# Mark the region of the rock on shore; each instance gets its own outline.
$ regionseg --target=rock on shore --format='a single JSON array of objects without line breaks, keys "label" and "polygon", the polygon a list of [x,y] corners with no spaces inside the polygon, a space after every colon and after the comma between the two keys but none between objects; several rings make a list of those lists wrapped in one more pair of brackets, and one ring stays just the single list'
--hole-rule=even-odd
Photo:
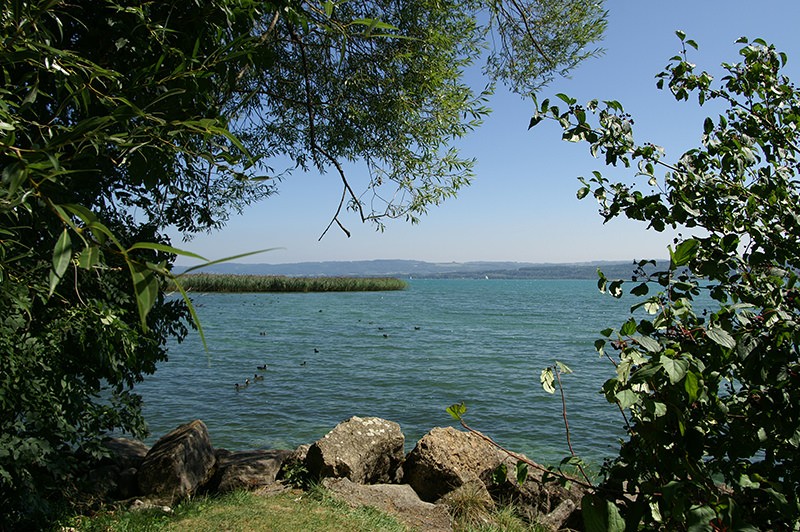
[{"label": "rock on shore", "polygon": [[318,441],[294,450],[256,450],[234,451],[213,448],[206,425],[199,419],[182,425],[160,439],[149,449],[141,442],[117,438],[108,440],[106,444],[110,456],[91,473],[96,493],[107,500],[126,500],[132,505],[172,505],[196,493],[218,493],[241,489],[283,489],[283,476],[290,476],[290,471],[305,470],[338,497],[353,506],[372,506],[395,515],[411,528],[435,532],[453,530],[447,504],[467,491],[490,508],[498,501],[512,501],[525,516],[553,530],[582,528],[579,512],[582,491],[574,487],[568,490],[553,482],[543,482],[541,471],[533,469],[521,485],[510,473],[504,481],[493,474],[503,462],[511,472],[514,468],[511,459],[479,435],[450,427],[433,429],[421,438],[412,451],[404,456],[404,437],[397,423],[374,417],[354,417],[338,425]]}]

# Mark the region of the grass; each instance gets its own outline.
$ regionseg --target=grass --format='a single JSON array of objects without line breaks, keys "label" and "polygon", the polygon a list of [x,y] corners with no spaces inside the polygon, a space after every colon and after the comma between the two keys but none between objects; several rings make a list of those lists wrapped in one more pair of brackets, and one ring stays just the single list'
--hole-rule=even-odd
[{"label": "grass", "polygon": [[[120,510],[106,510],[92,516],[78,516],[70,518],[60,530],[74,530],[78,532],[216,532],[220,531],[293,532],[304,530],[319,532],[413,532],[392,516],[370,507],[352,508],[332,497],[324,488],[313,486],[308,491],[292,490],[269,495],[240,491],[216,497],[200,497],[181,503],[169,514],[157,509],[136,511]],[[542,528],[526,523],[518,517],[511,506],[484,513],[479,520],[474,513],[466,519],[454,519],[454,532],[543,532]]]},{"label": "grass", "polygon": [[229,531],[278,532],[296,532],[302,530],[325,532],[406,532],[407,528],[393,517],[368,507],[353,509],[325,494],[323,490],[317,489],[306,492],[294,490],[272,495],[260,495],[256,493],[242,491],[211,498],[196,498],[181,504],[170,514],[160,510],[120,511],[105,511],[91,517],[81,516],[72,518],[66,526],[80,532],[155,532],[178,531],[207,532]]},{"label": "grass", "polygon": [[296,277],[253,275],[207,274],[188,274],[180,277],[181,283],[185,289],[200,292],[226,292],[230,293],[255,292],[326,292],[404,290],[407,286],[407,282],[394,278],[321,277]]}]

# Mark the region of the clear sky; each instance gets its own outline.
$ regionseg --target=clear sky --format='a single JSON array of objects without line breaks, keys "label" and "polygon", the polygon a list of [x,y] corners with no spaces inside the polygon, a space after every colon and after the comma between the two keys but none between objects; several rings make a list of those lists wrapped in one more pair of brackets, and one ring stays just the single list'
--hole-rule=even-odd
[{"label": "clear sky", "polygon": [[[456,197],[434,208],[415,226],[401,220],[390,221],[382,234],[350,213],[341,218],[353,235],[349,238],[334,226],[320,243],[318,239],[332,218],[342,190],[337,175],[295,174],[281,184],[279,194],[248,208],[242,216],[234,216],[223,230],[184,243],[175,238],[174,245],[214,259],[263,248],[284,248],[244,259],[238,262],[284,263],[310,261],[392,259],[410,259],[440,262],[483,260],[533,262],[579,262],[595,260],[624,260],[666,257],[671,235],[644,231],[644,225],[620,219],[604,225],[592,198],[577,201],[578,177],[596,170],[630,180],[634,174],[606,168],[589,154],[586,145],[562,142],[558,126],[542,124],[527,131],[533,105],[499,88],[490,105],[494,111],[482,126],[461,144],[464,154],[478,159],[476,180]],[[540,100],[563,91],[584,103],[592,98],[619,100],[634,117],[637,142],[649,141],[666,148],[668,161],[699,143],[703,120],[712,110],[698,107],[696,101],[677,103],[667,91],[656,90],[654,77],[681,48],[674,30],[682,30],[699,44],[699,52],[691,51],[690,60],[714,75],[721,73],[720,63],[738,61],[737,37],[762,38],[789,54],[788,76],[800,81],[800,0],[763,0],[759,2],[738,0],[608,0],[609,24],[602,46],[607,51],[602,57],[584,62],[569,78],[556,81],[539,94]],[[364,170],[356,168],[349,171],[355,181]]]}]

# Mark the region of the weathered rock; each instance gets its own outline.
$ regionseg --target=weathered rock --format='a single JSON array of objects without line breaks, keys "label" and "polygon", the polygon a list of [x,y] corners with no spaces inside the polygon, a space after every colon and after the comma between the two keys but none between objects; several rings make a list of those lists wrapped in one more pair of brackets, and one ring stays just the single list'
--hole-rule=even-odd
[{"label": "weathered rock", "polygon": [[412,486],[422,500],[432,502],[465,484],[478,480],[486,484],[490,481],[491,474],[499,466],[503,459],[503,454],[476,434],[460,431],[452,427],[438,428],[433,429],[419,440],[415,448],[409,453],[403,466],[404,474],[404,481]]},{"label": "weathered rock", "polygon": [[360,418],[354,416],[338,425],[308,449],[305,463],[310,473],[317,477],[345,477],[354,482],[363,484],[396,482],[398,475],[398,469],[404,457],[404,437],[397,423],[374,417]]},{"label": "weathered rock", "polygon": [[108,449],[110,456],[106,459],[120,468],[120,470],[125,470],[131,468],[138,468],[141,464],[150,448],[141,441],[127,438],[108,438],[103,441],[103,446]]},{"label": "weathered rock", "polygon": [[124,438],[107,438],[102,444],[110,454],[105,457],[89,471],[86,477],[86,493],[95,498],[103,500],[113,499],[117,500],[130,498],[138,494],[138,487],[135,480],[136,469],[140,466],[149,448],[141,441]]},{"label": "weathered rock", "polygon": [[338,498],[353,507],[366,506],[373,507],[392,515],[412,529],[430,532],[452,532],[451,518],[445,506],[422,501],[411,487],[405,484],[380,484],[368,485],[356,484],[345,478],[327,478],[321,483]]},{"label": "weathered rock", "polygon": [[157,441],[147,454],[137,473],[137,478],[140,492],[148,497],[174,502],[194,493],[212,477],[216,460],[206,425],[199,419],[177,428]]},{"label": "weathered rock", "polygon": [[565,488],[560,482],[551,479],[547,482],[543,482],[544,472],[534,467],[529,467],[527,478],[522,484],[517,482],[515,474],[515,461],[509,457],[506,461],[509,472],[505,482],[498,484],[490,484],[489,489],[494,499],[506,501],[514,505],[518,513],[530,521],[536,522],[554,531],[573,527],[573,524],[582,522],[580,515],[580,504],[585,491],[576,483],[571,483],[569,488]]},{"label": "weathered rock", "polygon": [[285,460],[292,455],[293,451],[287,450],[255,450],[238,452],[217,453],[217,462],[215,474],[209,483],[208,490],[223,493],[241,489],[252,490],[264,487],[274,483],[281,467]]}]

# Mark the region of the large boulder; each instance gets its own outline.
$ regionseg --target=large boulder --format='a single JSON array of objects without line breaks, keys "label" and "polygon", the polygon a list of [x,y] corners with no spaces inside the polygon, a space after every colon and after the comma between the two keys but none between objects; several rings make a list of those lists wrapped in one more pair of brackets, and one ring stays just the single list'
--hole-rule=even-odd
[{"label": "large boulder", "polygon": [[403,481],[411,486],[424,501],[433,502],[464,485],[478,481],[486,485],[491,481],[492,472],[502,463],[504,456],[498,449],[476,434],[460,431],[452,427],[441,428],[436,427],[421,438],[414,449],[409,453],[403,465],[404,474]]},{"label": "large boulder", "polygon": [[422,501],[411,487],[405,484],[380,484],[368,485],[356,484],[345,478],[326,478],[322,483],[335,497],[353,507],[359,507],[364,506],[373,507],[392,515],[413,530],[422,530],[426,532],[451,532],[452,528],[450,515],[444,505],[430,503]]},{"label": "large boulder", "polygon": [[108,455],[102,459],[90,470],[85,479],[86,485],[85,492],[96,499],[107,500],[117,500],[131,498],[138,494],[138,486],[136,480],[136,471],[144,459],[149,449],[142,441],[125,438],[107,438],[101,443]]},{"label": "large boulder", "polygon": [[397,423],[374,417],[361,418],[354,416],[338,425],[309,448],[305,459],[306,467],[311,475],[317,477],[345,477],[356,483],[366,484],[395,482],[399,476],[398,469],[404,457],[404,437]]},{"label": "large boulder", "polygon": [[240,489],[253,490],[271,485],[276,482],[276,478],[285,460],[294,453],[289,450],[254,450],[250,451],[230,452],[216,452],[217,460],[216,471],[208,486],[209,491],[215,491],[221,493],[233,491]]},{"label": "large boulder", "polygon": [[194,493],[212,477],[216,460],[206,425],[199,419],[177,428],[157,441],[147,454],[137,473],[137,478],[140,492],[148,497],[171,504]]}]

